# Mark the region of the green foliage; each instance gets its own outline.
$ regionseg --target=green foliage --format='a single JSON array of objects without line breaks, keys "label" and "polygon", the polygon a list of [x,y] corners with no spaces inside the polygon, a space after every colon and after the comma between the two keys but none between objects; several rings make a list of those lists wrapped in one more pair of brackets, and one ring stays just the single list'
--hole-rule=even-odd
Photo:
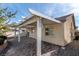
[{"label": "green foliage", "polygon": [[6,26],[3,25],[8,24],[11,19],[12,17],[13,19],[16,15],[17,11],[14,12],[14,11],[9,10],[9,8],[1,8],[0,6],[0,35],[1,35],[6,32],[9,31],[9,28]]},{"label": "green foliage", "polygon": [[6,20],[5,19],[1,17],[0,20],[0,24],[4,23]]},{"label": "green foliage", "polygon": [[10,30],[7,26],[1,25],[0,26],[0,32],[1,34],[6,32]]},{"label": "green foliage", "polygon": [[0,8],[0,22],[1,20],[0,24],[1,23],[8,21],[8,24],[12,17],[13,18],[14,18],[17,12],[16,10],[15,12],[10,10],[7,8]]}]

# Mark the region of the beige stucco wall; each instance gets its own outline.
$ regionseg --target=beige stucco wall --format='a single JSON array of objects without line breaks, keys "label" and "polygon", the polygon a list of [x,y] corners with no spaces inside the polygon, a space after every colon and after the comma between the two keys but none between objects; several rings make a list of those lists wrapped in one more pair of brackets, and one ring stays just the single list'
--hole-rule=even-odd
[{"label": "beige stucco wall", "polygon": [[37,32],[35,27],[34,32],[29,32],[29,37],[35,38],[36,40],[37,36]]},{"label": "beige stucco wall", "polygon": [[[67,20],[64,24],[64,35],[65,39],[63,40],[65,40],[65,44],[72,42],[75,37],[75,31],[73,22],[72,17],[73,16],[70,16],[66,18]],[[71,37],[71,32],[73,35],[73,37]]]},{"label": "beige stucco wall", "polygon": [[8,31],[10,32],[6,32],[6,36],[9,37],[14,37],[15,36],[14,31]]},{"label": "beige stucco wall", "polygon": [[[49,36],[44,35],[44,39],[43,40],[47,42],[52,43],[57,45],[64,46],[64,36],[63,25],[61,24],[53,24],[50,26],[51,25],[47,26],[52,29],[53,33],[53,35],[47,35]],[[45,31],[44,30],[44,32],[45,32]]]},{"label": "beige stucco wall", "polygon": [[[64,29],[62,24],[57,24],[55,23],[51,25],[46,25],[48,28],[52,29],[53,33],[54,34],[49,35],[45,35],[45,24],[43,28],[42,34],[44,35],[42,37],[44,38],[41,40],[51,43],[58,45],[64,46],[64,33],[63,29]],[[35,34],[37,34],[36,29],[36,27],[34,32],[30,32],[30,37],[37,39],[37,35]]]}]

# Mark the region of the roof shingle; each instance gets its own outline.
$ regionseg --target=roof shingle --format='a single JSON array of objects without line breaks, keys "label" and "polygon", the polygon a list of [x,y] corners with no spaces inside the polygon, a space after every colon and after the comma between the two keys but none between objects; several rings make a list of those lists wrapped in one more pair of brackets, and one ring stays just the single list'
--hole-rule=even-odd
[{"label": "roof shingle", "polygon": [[70,15],[74,15],[75,14],[71,14],[67,15],[60,17],[54,19],[56,19],[62,22],[65,22],[67,17],[72,16]]}]

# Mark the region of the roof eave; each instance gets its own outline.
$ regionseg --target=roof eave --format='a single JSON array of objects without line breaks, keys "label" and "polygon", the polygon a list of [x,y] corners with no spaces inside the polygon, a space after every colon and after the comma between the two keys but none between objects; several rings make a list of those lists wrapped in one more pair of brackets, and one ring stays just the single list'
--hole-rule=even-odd
[{"label": "roof eave", "polygon": [[44,15],[43,14],[36,11],[29,8],[29,12],[34,15],[42,17],[55,22],[57,23],[61,23],[61,21],[55,19],[48,16]]}]

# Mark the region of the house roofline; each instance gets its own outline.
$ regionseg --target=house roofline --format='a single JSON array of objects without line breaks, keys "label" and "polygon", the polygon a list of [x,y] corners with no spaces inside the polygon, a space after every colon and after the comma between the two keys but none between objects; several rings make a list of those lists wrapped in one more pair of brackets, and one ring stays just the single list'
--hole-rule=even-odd
[{"label": "house roofline", "polygon": [[36,11],[29,8],[30,9],[28,9],[31,14],[31,16],[24,18],[26,20],[22,22],[17,25],[18,26],[19,26],[26,22],[31,18],[34,16],[38,16],[52,21],[57,23],[61,23],[61,21],[55,19],[48,16],[44,15],[41,13]]},{"label": "house roofline", "polygon": [[57,23],[61,23],[62,22],[51,17],[45,15],[41,13],[36,11],[29,8],[29,12],[33,15],[34,15],[47,19],[53,21]]}]

